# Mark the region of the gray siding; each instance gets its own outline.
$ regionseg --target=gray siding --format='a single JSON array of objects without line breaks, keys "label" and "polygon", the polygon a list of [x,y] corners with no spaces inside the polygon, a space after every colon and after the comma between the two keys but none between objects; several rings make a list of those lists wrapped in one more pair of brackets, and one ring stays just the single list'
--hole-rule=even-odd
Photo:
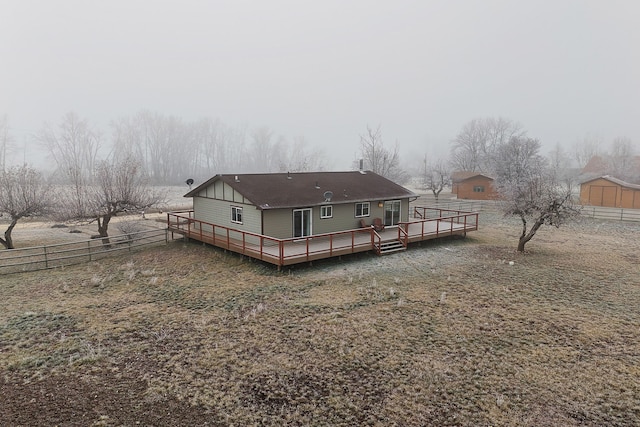
[{"label": "gray siding", "polygon": [[283,239],[291,238],[293,234],[293,209],[275,209],[273,210],[267,210],[263,211],[264,231],[265,235]]},{"label": "gray siding", "polygon": [[[355,203],[347,203],[345,204],[332,204],[333,208],[333,218],[320,219],[320,207],[316,206],[312,207],[312,234],[321,234],[354,229],[360,227],[360,218],[355,217]],[[264,234],[270,236],[280,238],[291,238],[293,234],[293,209],[276,209],[272,210],[265,210],[263,214],[264,222]],[[367,217],[363,217],[367,225],[371,224],[374,218],[384,218],[384,207],[378,207],[378,201],[370,202],[370,215]],[[408,211],[409,203],[408,199],[401,199],[401,221],[408,221]]]},{"label": "gray siding", "polygon": [[[214,224],[249,232],[260,234],[262,233],[261,215],[261,211],[256,209],[254,205],[238,203],[230,201],[212,199],[200,197],[194,197],[193,200],[194,213],[195,219]],[[243,223],[239,224],[231,222],[231,206],[243,207]]]}]

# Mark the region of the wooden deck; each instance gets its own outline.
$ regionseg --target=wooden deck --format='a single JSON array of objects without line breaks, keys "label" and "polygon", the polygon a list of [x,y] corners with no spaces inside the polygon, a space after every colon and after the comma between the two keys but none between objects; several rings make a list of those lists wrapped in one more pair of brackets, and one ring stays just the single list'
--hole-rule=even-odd
[{"label": "wooden deck", "polygon": [[410,221],[399,223],[397,227],[388,227],[378,233],[372,228],[362,228],[293,239],[281,239],[238,230],[193,219],[193,211],[167,213],[168,232],[181,234],[187,238],[196,240],[271,263],[280,267],[293,264],[372,250],[379,254],[383,254],[385,245],[394,241],[399,248],[405,249],[409,243],[457,235],[463,235],[478,228],[478,213],[457,211],[423,207],[416,207],[413,211],[413,217]]}]

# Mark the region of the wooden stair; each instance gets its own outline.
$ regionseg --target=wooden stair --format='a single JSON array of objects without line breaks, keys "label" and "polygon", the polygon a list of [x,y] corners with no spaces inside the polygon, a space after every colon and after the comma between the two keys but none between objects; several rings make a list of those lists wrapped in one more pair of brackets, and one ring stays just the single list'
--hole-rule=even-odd
[{"label": "wooden stair", "polygon": [[380,255],[386,255],[392,253],[406,250],[406,247],[398,240],[382,242],[379,248],[378,253]]}]

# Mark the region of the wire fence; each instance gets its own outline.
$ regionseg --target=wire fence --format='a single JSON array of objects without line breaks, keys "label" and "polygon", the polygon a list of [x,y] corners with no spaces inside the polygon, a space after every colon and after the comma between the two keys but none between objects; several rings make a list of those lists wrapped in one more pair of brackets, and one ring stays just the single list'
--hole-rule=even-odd
[{"label": "wire fence", "polygon": [[155,229],[145,231],[128,233],[123,235],[111,236],[107,239],[100,238],[83,241],[0,251],[0,274],[14,273],[50,269],[93,261],[125,252],[130,252],[146,246],[168,242],[167,229]]}]

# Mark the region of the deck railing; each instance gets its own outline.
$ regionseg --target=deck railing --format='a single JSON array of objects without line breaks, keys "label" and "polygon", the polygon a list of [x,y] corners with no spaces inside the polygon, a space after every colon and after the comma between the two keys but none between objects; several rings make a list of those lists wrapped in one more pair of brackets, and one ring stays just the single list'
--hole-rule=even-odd
[{"label": "deck railing", "polygon": [[[308,236],[282,239],[232,228],[195,219],[192,211],[167,212],[168,231],[184,234],[187,238],[191,238],[281,266],[370,250],[374,250],[379,254],[384,240],[381,234],[371,227],[354,229]],[[406,248],[410,242],[464,233],[478,229],[478,213],[463,212],[447,209],[424,207],[414,207],[412,220],[398,223],[396,239]]]},{"label": "deck railing", "polygon": [[[411,240],[423,240],[428,236],[442,237],[458,233],[477,230],[479,213],[477,212],[462,212],[454,210],[435,207],[427,207],[415,206],[413,212],[413,220],[398,223],[398,238],[405,246]],[[435,224],[435,230],[429,226],[430,222]]]},{"label": "deck railing", "polygon": [[380,247],[382,238],[373,228],[362,228],[302,237],[282,239],[227,227],[195,219],[192,211],[183,211],[167,213],[167,222],[169,231],[181,233],[190,238],[205,242],[281,266],[298,262],[302,262],[345,254],[368,250],[376,246]]}]

